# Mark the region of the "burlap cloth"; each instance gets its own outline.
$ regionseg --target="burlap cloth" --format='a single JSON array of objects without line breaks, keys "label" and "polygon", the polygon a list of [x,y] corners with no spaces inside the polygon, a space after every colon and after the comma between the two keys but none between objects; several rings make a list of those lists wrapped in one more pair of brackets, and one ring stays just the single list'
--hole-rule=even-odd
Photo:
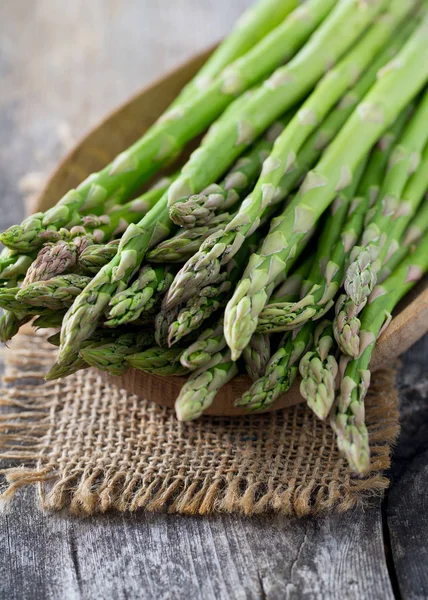
[{"label": "burlap cloth", "polygon": [[1,455],[8,465],[2,472],[4,479],[3,499],[10,499],[20,487],[38,485],[41,506],[46,509],[67,509],[73,513],[90,514],[111,509],[130,512],[140,508],[152,511],[164,510],[185,514],[206,514],[219,511],[253,514],[275,511],[288,515],[307,515],[330,509],[346,510],[381,492],[389,483],[383,472],[390,464],[391,445],[398,435],[397,393],[394,388],[395,371],[387,370],[376,373],[367,401],[366,417],[370,434],[372,453],[371,473],[364,479],[353,478],[336,447],[330,426],[320,423],[304,405],[268,414],[233,418],[206,418],[187,424],[178,423],[172,411],[107,385],[94,370],[83,371],[58,382],[44,383],[43,374],[52,363],[55,351],[40,335],[20,334],[5,353],[6,368],[1,398],[0,445]]}]

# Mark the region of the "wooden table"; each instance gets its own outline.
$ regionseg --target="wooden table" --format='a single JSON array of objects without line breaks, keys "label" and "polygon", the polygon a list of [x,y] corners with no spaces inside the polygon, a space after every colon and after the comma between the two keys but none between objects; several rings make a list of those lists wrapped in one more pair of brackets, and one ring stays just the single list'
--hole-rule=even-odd
[{"label": "wooden table", "polygon": [[[428,598],[428,336],[405,355],[400,380],[402,407],[402,432],[391,472],[392,486],[383,501],[376,501],[366,510],[302,520],[281,518],[244,519],[231,516],[197,518],[157,515],[114,515],[81,520],[63,515],[45,515],[37,510],[33,492],[21,493],[7,512],[1,514],[0,543],[1,568],[0,597],[10,599],[104,599],[141,598],[232,599],[335,598]],[[18,181],[27,192],[39,177],[33,172],[48,173],[70,145],[104,114],[155,77],[222,37],[250,0],[67,0],[17,0],[0,2],[0,212],[1,230],[23,217],[23,203]],[[28,171],[34,175],[21,180]]]}]

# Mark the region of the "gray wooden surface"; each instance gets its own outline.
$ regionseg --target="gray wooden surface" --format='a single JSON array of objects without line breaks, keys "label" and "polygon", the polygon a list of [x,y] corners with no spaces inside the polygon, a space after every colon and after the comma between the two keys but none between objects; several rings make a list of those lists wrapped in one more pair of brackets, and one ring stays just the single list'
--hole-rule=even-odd
[{"label": "gray wooden surface", "polygon": [[[377,501],[367,510],[313,519],[292,520],[279,517],[247,520],[230,516],[194,518],[160,515],[113,515],[81,520],[62,515],[45,515],[37,510],[34,492],[23,492],[9,509],[0,516],[0,599],[58,599],[163,598],[212,599],[353,598],[357,599],[428,598],[428,337],[406,354],[400,380],[402,404],[402,433],[391,472],[392,486],[383,502]],[[250,0],[68,0],[4,0],[0,4],[0,229],[20,219],[23,213],[23,195],[30,193],[43,173],[47,173],[77,139],[107,111],[154,78],[224,35]]]}]

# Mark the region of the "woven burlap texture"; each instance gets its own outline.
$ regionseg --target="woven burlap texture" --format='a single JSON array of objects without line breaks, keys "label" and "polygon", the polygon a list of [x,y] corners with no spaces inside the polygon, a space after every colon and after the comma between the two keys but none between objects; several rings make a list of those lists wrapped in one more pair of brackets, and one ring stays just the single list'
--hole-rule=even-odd
[{"label": "woven burlap texture", "polygon": [[206,514],[218,511],[251,515],[274,511],[289,515],[307,515],[330,509],[346,510],[381,492],[389,484],[382,472],[389,466],[391,447],[398,433],[397,393],[394,388],[394,371],[379,371],[367,399],[366,417],[370,434],[372,453],[371,473],[364,479],[354,479],[336,448],[334,437],[328,424],[323,424],[303,405],[267,414],[233,418],[204,418],[188,424],[178,423],[172,411],[107,385],[95,370],[82,371],[61,381],[45,383],[42,376],[54,359],[55,350],[40,336],[20,334],[6,353],[6,369],[1,397],[1,454],[10,465],[4,471],[3,500],[11,499],[19,487],[38,485],[41,506],[45,509],[68,509],[71,513],[90,514],[108,510],[131,511],[141,508],[152,511],[166,511],[185,514]]}]

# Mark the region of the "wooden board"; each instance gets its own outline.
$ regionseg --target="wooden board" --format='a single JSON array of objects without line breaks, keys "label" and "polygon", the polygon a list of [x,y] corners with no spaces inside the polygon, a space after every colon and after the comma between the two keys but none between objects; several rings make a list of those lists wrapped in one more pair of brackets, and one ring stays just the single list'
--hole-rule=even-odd
[{"label": "wooden board", "polygon": [[[53,205],[69,190],[77,186],[87,175],[104,167],[121,151],[126,148],[142,135],[176,96],[179,91],[198,69],[209,53],[205,53],[196,56],[140,92],[108,116],[74,148],[54,172],[35,204],[35,210],[45,210]],[[371,369],[375,370],[393,360],[418,340],[428,329],[428,278],[418,286],[416,291],[405,300],[387,330],[378,341],[374,354]],[[162,405],[172,407],[179,392],[186,379],[181,377],[164,378],[131,370],[119,378],[109,377],[110,382],[139,396],[148,397]],[[234,407],[233,403],[251,384],[249,377],[243,375],[237,377],[219,391],[213,403],[206,412],[207,414],[231,416],[245,414],[245,410]],[[303,401],[297,383],[268,410],[278,410]]]}]

